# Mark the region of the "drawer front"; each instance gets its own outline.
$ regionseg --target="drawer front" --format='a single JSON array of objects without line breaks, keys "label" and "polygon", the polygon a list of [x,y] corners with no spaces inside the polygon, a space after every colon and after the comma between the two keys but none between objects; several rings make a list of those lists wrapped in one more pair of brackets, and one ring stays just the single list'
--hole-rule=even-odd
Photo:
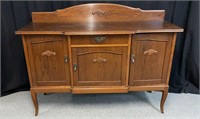
[{"label": "drawer front", "polygon": [[71,36],[71,44],[74,45],[102,45],[111,44],[109,45],[116,44],[128,44],[128,35],[89,35],[85,36]]},{"label": "drawer front", "polygon": [[41,35],[37,36],[26,36],[26,40],[28,45],[28,51],[30,64],[31,74],[34,86],[49,86],[66,85],[70,85],[69,65],[69,62],[64,60],[66,55],[67,57],[68,55],[66,38],[62,36],[56,36]]},{"label": "drawer front", "polygon": [[129,85],[146,85],[161,84],[165,83],[167,75],[168,68],[170,56],[171,47],[172,39],[172,34],[170,33],[162,33],[160,34],[139,34],[133,35],[132,43],[131,56],[130,74]]},{"label": "drawer front", "polygon": [[118,47],[112,48],[109,47],[105,48],[74,48],[72,49],[73,57],[73,64],[74,84],[76,86],[114,86],[125,85],[126,74],[127,54],[127,47]]}]

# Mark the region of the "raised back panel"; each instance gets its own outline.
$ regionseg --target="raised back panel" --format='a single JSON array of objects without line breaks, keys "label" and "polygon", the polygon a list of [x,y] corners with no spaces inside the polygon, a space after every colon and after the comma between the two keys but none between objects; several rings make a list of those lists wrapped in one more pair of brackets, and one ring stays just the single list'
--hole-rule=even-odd
[{"label": "raised back panel", "polygon": [[33,23],[55,23],[74,22],[110,22],[129,21],[135,21],[154,20],[162,20],[164,19],[165,11],[163,10],[142,10],[138,8],[134,8],[126,6],[115,4],[100,3],[97,3],[93,4],[85,4],[74,6],[53,12],[33,12],[32,15],[32,19]]}]

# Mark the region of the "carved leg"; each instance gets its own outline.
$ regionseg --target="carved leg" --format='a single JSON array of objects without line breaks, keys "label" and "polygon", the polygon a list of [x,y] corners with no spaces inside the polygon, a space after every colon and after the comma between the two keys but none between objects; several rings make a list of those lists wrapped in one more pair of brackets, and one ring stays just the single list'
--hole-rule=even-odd
[{"label": "carved leg", "polygon": [[35,91],[31,90],[31,95],[32,99],[35,109],[35,116],[39,115],[38,114],[38,111],[39,107],[38,107],[37,94],[36,95]]},{"label": "carved leg", "polygon": [[160,107],[161,113],[164,113],[164,104],[168,94],[168,87],[166,88],[162,91],[162,96],[160,104]]}]

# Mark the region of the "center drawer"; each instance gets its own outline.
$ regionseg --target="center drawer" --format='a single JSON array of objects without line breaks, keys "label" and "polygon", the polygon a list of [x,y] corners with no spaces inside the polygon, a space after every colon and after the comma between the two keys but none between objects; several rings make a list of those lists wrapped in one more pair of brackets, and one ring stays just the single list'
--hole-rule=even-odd
[{"label": "center drawer", "polygon": [[71,36],[71,44],[74,45],[101,45],[116,44],[128,44],[128,35],[79,35],[75,36]]}]

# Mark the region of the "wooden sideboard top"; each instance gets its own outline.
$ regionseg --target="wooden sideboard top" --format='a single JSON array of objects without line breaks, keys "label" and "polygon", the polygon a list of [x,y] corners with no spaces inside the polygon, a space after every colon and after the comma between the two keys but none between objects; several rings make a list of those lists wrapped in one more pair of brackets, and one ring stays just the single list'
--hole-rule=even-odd
[{"label": "wooden sideboard top", "polygon": [[183,32],[183,29],[177,26],[165,21],[144,21],[142,22],[106,22],[90,23],[92,22],[82,23],[81,22],[73,23],[31,23],[21,29],[17,31],[16,30],[16,34],[56,34],[75,35],[84,35],[103,34],[127,34],[142,33],[161,32]]},{"label": "wooden sideboard top", "polygon": [[116,4],[100,3],[94,3],[90,4],[85,4],[73,6],[62,10],[58,10],[53,12],[32,12],[32,20],[33,22],[15,32],[18,34],[54,34],[77,35],[82,35],[103,34],[130,34],[139,33],[162,32],[183,32],[183,29],[175,25],[168,22],[164,21],[165,11],[163,10],[142,10],[138,8],[133,8],[126,6]]}]

